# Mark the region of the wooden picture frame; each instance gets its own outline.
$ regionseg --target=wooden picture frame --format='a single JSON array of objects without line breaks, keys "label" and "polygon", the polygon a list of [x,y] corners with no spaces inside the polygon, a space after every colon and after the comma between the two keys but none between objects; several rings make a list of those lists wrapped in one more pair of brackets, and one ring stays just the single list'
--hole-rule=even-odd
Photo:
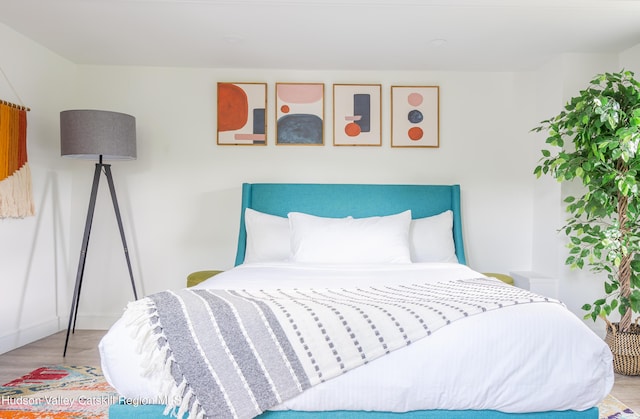
[{"label": "wooden picture frame", "polygon": [[251,82],[236,83],[228,82],[217,82],[217,145],[267,145],[267,83]]},{"label": "wooden picture frame", "polygon": [[381,129],[381,117],[382,113],[381,102],[381,84],[333,84],[333,129],[334,133],[333,142],[334,146],[381,146],[382,142]]},{"label": "wooden picture frame", "polygon": [[439,86],[391,86],[391,147],[424,147],[439,148]]},{"label": "wooden picture frame", "polygon": [[276,83],[276,145],[314,145],[319,146],[324,145],[324,83]]}]

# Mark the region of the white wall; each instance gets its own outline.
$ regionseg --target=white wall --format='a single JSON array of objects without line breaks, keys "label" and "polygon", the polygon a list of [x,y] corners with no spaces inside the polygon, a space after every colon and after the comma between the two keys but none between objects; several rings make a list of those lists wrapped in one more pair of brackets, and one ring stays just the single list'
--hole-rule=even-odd
[{"label": "white wall", "polygon": [[640,44],[639,44],[625,51],[620,54],[620,62],[621,68],[635,72],[636,79],[640,79]]},{"label": "white wall", "polygon": [[[13,78],[27,105],[31,106],[29,141],[38,216],[32,219],[0,222],[0,279],[3,284],[0,341],[5,347],[20,344],[25,339],[13,339],[36,324],[60,318],[59,328],[65,329],[93,173],[93,163],[59,158],[59,112],[66,109],[91,108],[125,112],[137,117],[138,160],[113,163],[114,177],[139,293],[144,295],[165,289],[183,287],[187,273],[203,269],[227,269],[233,266],[239,219],[241,182],[460,183],[462,188],[463,221],[468,263],[477,270],[505,272],[532,269],[543,240],[535,240],[538,225],[535,200],[549,191],[540,191],[532,173],[540,148],[529,130],[560,107],[555,98],[563,98],[568,75],[553,68],[529,73],[407,72],[371,72],[74,66],[0,25],[3,69],[6,56],[13,64]],[[88,253],[78,322],[80,328],[106,328],[118,317],[132,294],[115,219],[103,178]],[[216,146],[215,91],[217,81],[255,81],[268,83],[268,147]],[[331,90],[332,83],[381,83],[383,88],[383,147],[332,147]],[[325,146],[274,146],[274,84],[280,81],[325,82]],[[391,149],[389,145],[389,90],[391,85],[434,85],[440,85],[441,145],[438,149]],[[552,101],[539,89],[550,80]]]},{"label": "white wall", "polygon": [[[68,105],[70,97],[75,96],[75,66],[0,24],[0,64],[9,81],[0,76],[0,98],[17,104],[21,101],[32,110],[27,115],[28,159],[32,174],[33,194],[36,210],[36,216],[23,219],[0,219],[0,353],[60,330],[59,315],[66,310],[67,298],[59,294],[60,286],[67,281],[69,242],[70,175],[60,159],[58,111]],[[17,91],[17,97],[10,85]]]},{"label": "white wall", "polygon": [[[510,73],[347,72],[270,70],[266,71],[164,68],[96,67],[80,66],[77,81],[81,94],[74,106],[122,111],[136,116],[138,131],[138,161],[114,164],[114,172],[130,240],[136,275],[145,293],[184,286],[186,274],[197,269],[228,269],[233,265],[238,227],[241,182],[461,183],[464,221],[469,264],[481,271],[505,271],[529,268],[531,249],[531,162],[527,136],[530,126],[524,123],[521,110],[526,104],[517,93],[519,77]],[[105,315],[110,322],[118,315],[131,292],[107,195],[100,198],[85,274],[86,284],[80,311],[82,326],[107,327],[108,323],[89,322]],[[263,81],[268,83],[268,147],[216,146],[215,93],[216,81]],[[389,89],[392,84],[440,85],[441,145],[439,149],[390,149],[389,144]],[[274,146],[273,94],[276,81],[325,82],[325,146]],[[381,83],[383,87],[383,147],[332,147],[331,83]],[[72,256],[78,251],[92,168],[74,164],[73,210]]]}]

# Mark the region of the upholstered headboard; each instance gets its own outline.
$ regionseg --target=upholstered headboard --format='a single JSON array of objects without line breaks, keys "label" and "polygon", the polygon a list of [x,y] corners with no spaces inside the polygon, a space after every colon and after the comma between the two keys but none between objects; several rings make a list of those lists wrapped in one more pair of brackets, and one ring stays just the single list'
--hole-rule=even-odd
[{"label": "upholstered headboard", "polygon": [[324,217],[341,217],[352,216],[356,218],[364,217],[392,215],[410,209],[413,219],[436,215],[447,210],[453,210],[453,233],[456,253],[459,263],[466,264],[462,232],[460,202],[460,185],[394,185],[372,184],[307,184],[285,183],[244,183],[242,189],[242,203],[238,246],[235,265],[243,264],[247,239],[244,218],[246,208],[278,216],[286,217],[289,212],[296,211]]}]

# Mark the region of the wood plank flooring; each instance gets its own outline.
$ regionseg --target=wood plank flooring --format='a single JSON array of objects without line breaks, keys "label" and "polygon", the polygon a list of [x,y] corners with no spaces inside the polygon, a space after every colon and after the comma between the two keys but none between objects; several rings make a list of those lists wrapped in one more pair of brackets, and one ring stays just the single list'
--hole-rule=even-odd
[{"label": "wood plank flooring", "polygon": [[100,358],[97,346],[99,341],[106,332],[105,330],[78,330],[70,336],[66,357],[63,357],[63,352],[66,334],[66,330],[0,355],[0,384],[8,382],[42,366],[51,365],[77,365],[100,366]]},{"label": "wood plank flooring", "polygon": [[[0,355],[0,384],[8,382],[44,365],[79,365],[100,366],[100,359],[97,344],[106,331],[102,330],[77,330],[70,338],[66,357],[62,356],[66,331],[60,332],[4,354]],[[614,387],[611,394],[634,410],[636,413],[640,413],[640,376],[630,376],[616,375]]]}]

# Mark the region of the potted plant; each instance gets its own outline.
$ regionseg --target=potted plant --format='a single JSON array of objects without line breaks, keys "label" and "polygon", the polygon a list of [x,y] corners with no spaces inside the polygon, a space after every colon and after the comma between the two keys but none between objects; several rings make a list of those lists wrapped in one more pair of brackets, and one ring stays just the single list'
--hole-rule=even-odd
[{"label": "potted plant", "polygon": [[[640,327],[637,319],[633,322],[634,313],[640,313],[640,154],[638,149],[640,140],[640,82],[634,79],[634,72],[624,70],[616,73],[599,74],[590,82],[589,86],[569,101],[557,116],[541,122],[534,132],[547,131],[546,143],[554,149],[543,149],[540,163],[533,172],[538,177],[548,174],[560,181],[580,180],[584,187],[582,196],[569,196],[565,199],[568,215],[567,222],[561,229],[569,239],[568,246],[569,254],[565,263],[573,268],[583,269],[586,265],[594,272],[607,274],[604,284],[605,297],[582,307],[587,313],[585,317],[595,320],[601,316],[607,323],[607,341],[614,355],[614,371],[628,375],[640,375]],[[618,323],[610,322],[606,317],[617,310],[622,317]]]}]

